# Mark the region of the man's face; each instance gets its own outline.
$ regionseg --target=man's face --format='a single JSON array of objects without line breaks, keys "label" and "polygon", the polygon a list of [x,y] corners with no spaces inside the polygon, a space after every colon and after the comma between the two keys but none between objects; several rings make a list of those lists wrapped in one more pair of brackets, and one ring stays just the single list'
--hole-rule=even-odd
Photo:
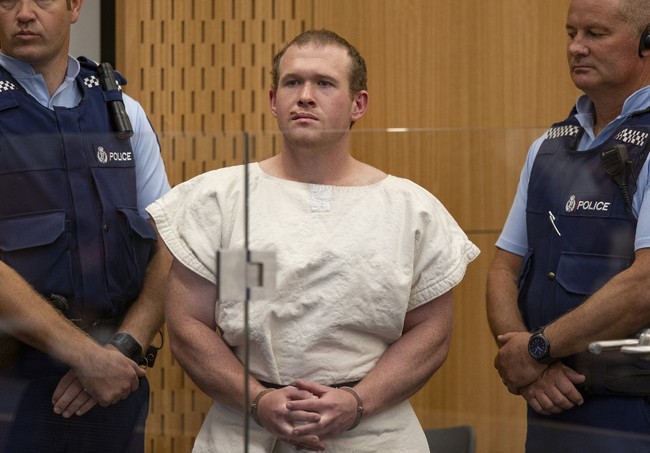
[{"label": "man's face", "polygon": [[639,37],[634,35],[618,13],[618,0],[572,0],[569,8],[566,25],[568,37],[567,54],[571,78],[576,86],[590,96],[601,92],[606,93],[615,90],[631,93],[638,88],[644,67],[643,60],[638,55],[638,43]]},{"label": "man's face", "polygon": [[67,8],[67,0],[0,0],[0,46],[3,53],[31,64],[36,69],[43,68],[55,58],[67,55],[69,49],[70,25],[77,21],[81,0],[71,0],[71,8]]},{"label": "man's face", "polygon": [[334,140],[336,135],[348,133],[351,122],[359,119],[365,110],[365,104],[360,108],[358,100],[359,95],[365,101],[367,93],[361,92],[351,95],[349,85],[351,60],[344,48],[332,45],[322,46],[309,44],[301,47],[293,46],[287,49],[280,62],[279,69],[279,79],[277,89],[270,93],[271,110],[287,142],[307,144],[313,141]]}]

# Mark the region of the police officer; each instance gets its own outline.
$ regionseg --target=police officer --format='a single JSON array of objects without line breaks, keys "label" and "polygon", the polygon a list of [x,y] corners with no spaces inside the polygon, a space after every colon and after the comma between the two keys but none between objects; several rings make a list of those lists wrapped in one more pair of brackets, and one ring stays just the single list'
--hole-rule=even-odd
[{"label": "police officer", "polygon": [[500,348],[494,363],[510,392],[524,396],[528,404],[527,452],[624,452],[650,451],[650,407],[646,401],[650,363],[618,353],[595,357],[586,352],[591,341],[633,336],[650,321],[650,207],[647,154],[650,148],[650,38],[647,27],[650,22],[650,0],[571,0],[566,23],[568,64],[573,83],[584,92],[567,119],[555,125],[531,146],[511,212],[497,244],[498,249],[488,275],[487,309],[490,326]]},{"label": "police officer", "polygon": [[[143,208],[169,190],[157,138],[140,105],[120,90],[121,77],[105,66],[68,56],[71,24],[77,21],[83,0],[10,0],[0,2],[0,322],[5,335],[2,341],[3,361],[0,365],[2,408],[13,415],[13,423],[0,425],[0,451],[21,452],[127,451],[135,428],[147,414],[148,386],[143,369],[147,364],[143,356],[163,322],[162,291],[170,260],[167,250],[156,243],[157,235]],[[144,447],[141,435],[135,452]]]}]

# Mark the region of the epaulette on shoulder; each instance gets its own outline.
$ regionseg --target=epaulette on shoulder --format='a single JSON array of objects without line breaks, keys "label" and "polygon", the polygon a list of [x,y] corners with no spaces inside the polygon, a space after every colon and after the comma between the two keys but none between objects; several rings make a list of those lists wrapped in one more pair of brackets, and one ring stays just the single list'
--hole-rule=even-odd
[{"label": "epaulette on shoulder", "polygon": [[555,126],[550,128],[547,133],[547,138],[552,139],[564,137],[576,137],[580,132],[581,128],[577,126],[573,125],[564,125],[560,126]]},{"label": "epaulette on shoulder", "polygon": [[4,68],[0,66],[0,93],[18,90],[18,85],[8,72]]},{"label": "epaulette on shoulder", "polygon": [[[82,68],[96,73],[100,63],[83,56],[77,58]],[[114,70],[115,76],[120,86],[123,86],[127,84],[127,80],[116,70]]]},{"label": "epaulette on shoulder", "polygon": [[17,86],[14,82],[9,79],[4,77],[0,73],[0,93],[18,90]]},{"label": "epaulette on shoulder", "polygon": [[571,110],[571,111],[568,117],[564,120],[558,123],[553,124],[547,131],[546,136],[547,139],[552,139],[566,137],[576,137],[580,134],[582,129],[574,118],[574,117],[577,112],[575,105]]}]

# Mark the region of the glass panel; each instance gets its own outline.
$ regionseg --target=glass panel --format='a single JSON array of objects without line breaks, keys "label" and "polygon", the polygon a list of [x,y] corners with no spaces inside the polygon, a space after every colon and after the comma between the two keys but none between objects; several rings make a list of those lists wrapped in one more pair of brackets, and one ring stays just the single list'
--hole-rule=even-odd
[{"label": "glass panel", "polygon": [[[477,435],[477,451],[522,451],[525,432],[525,405],[522,399],[510,395],[502,384],[492,364],[496,351],[487,323],[484,306],[485,278],[496,240],[510,207],[528,147],[532,141],[545,131],[538,129],[363,129],[355,125],[351,134],[351,152],[354,157],[393,176],[411,180],[433,194],[446,208],[470,238],[482,251],[477,260],[469,265],[465,278],[454,290],[454,330],[448,358],[423,388],[409,399],[423,428],[470,425]],[[280,153],[282,140],[281,133],[235,131],[221,134],[166,133],[161,138],[170,180],[175,184],[214,169],[242,165],[246,160],[245,144],[248,144],[249,172],[259,176],[258,162]],[[209,399],[184,378],[183,389],[175,389],[176,400],[191,401],[183,404],[183,431],[152,414],[148,423],[148,435],[161,441],[170,436],[188,445],[195,435],[210,404]],[[283,220],[284,212],[277,212],[277,216],[261,219],[255,217],[259,210],[254,208],[249,211],[249,235],[254,238],[249,250],[258,251],[259,238],[265,238],[268,223]],[[297,370],[294,379],[310,368],[310,357],[320,355],[309,350],[302,359],[305,369]],[[173,372],[178,383],[178,365],[170,361],[162,364],[163,373]],[[242,311],[247,306],[255,312],[265,300],[240,303]],[[414,365],[405,361],[397,379]],[[164,432],[154,435],[159,420],[166,426]],[[256,358],[259,352],[256,339],[250,344]],[[274,383],[291,383],[291,376],[282,374],[283,381]],[[334,354],[329,358],[334,366],[340,358]],[[309,267],[311,257],[305,257],[305,268]],[[324,341],[322,347],[326,350],[332,346]],[[246,173],[241,168],[241,185]],[[381,281],[381,275],[367,278]],[[287,228],[287,236],[296,234]],[[243,349],[239,347],[240,357],[244,357]],[[259,376],[260,368],[251,371]],[[278,274],[285,270],[279,264]],[[266,373],[264,379],[273,380]]]},{"label": "glass panel", "polygon": [[[165,132],[159,136],[170,182],[175,186],[207,172],[228,167],[236,173],[218,174],[206,187],[213,187],[220,203],[206,203],[200,214],[221,208],[228,220],[220,224],[207,222],[206,236],[214,233],[214,250],[206,250],[216,273],[218,249],[253,252],[243,258],[244,267],[235,261],[231,274],[214,276],[246,290],[240,301],[233,295],[226,310],[215,311],[216,320],[226,339],[253,376],[273,384],[291,384],[299,377],[329,385],[346,383],[352,385],[371,369],[356,348],[377,342],[391,345],[391,327],[401,329],[402,318],[388,316],[390,327],[376,322],[379,315],[393,312],[379,310],[381,296],[367,297],[365,288],[385,285],[387,292],[399,283],[390,270],[380,259],[382,247],[398,246],[397,241],[378,243],[378,238],[391,238],[390,217],[383,222],[381,202],[368,215],[351,224],[344,216],[332,217],[327,215],[344,197],[345,190],[309,186],[302,200],[292,185],[267,174],[257,163],[281,153],[283,139],[279,132],[233,131],[224,133]],[[448,358],[419,391],[408,399],[424,429],[470,426],[476,437],[476,452],[523,452],[526,429],[526,406],[522,397],[508,394],[492,364],[497,350],[485,316],[486,275],[495,250],[494,245],[509,211],[529,144],[544,132],[540,129],[364,129],[355,124],[349,137],[352,156],[394,177],[409,179],[435,196],[482,252],[469,266],[463,280],[454,289],[454,325]],[[149,413],[144,434],[147,452],[189,451],[212,405],[211,399],[191,381],[171,354],[168,335],[154,367],[146,372],[151,386]],[[354,277],[364,303],[361,309],[339,295],[330,281],[358,270],[341,265],[334,272],[327,264],[327,253],[345,242],[372,267],[375,263],[380,271],[365,271]],[[0,378],[0,450],[8,434],[26,385],[12,379]],[[322,303],[314,303],[312,298],[295,297],[281,284],[274,303],[257,290],[272,287],[269,271],[276,271],[276,283],[293,280],[305,295],[317,290]],[[341,348],[340,337],[350,330],[353,325],[363,331],[363,340],[347,349]],[[395,382],[406,380],[418,363],[405,357],[393,376]],[[267,333],[285,336],[277,340],[277,350],[260,340]],[[295,204],[305,207],[305,215],[318,219],[301,225]],[[240,426],[258,429],[248,414],[241,413]],[[322,329],[331,319],[333,310],[343,314],[327,329]],[[278,258],[274,268],[270,258],[257,252],[274,252]],[[261,358],[279,363],[275,369],[261,365]],[[11,346],[0,337],[0,352],[7,353]],[[319,341],[308,341],[315,331],[323,338]],[[288,266],[282,256],[298,257]],[[242,164],[249,161],[247,178]],[[0,237],[0,257],[12,251],[2,250]],[[246,344],[247,332],[254,333]],[[393,192],[385,195],[392,202]]]}]

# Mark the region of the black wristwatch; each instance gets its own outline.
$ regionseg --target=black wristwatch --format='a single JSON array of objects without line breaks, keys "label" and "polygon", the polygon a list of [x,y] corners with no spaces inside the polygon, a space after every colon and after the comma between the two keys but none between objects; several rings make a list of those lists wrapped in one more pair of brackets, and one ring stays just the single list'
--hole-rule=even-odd
[{"label": "black wristwatch", "polygon": [[139,364],[143,363],[142,347],[129,333],[118,332],[111,338],[110,343],[113,346],[128,358]]},{"label": "black wristwatch", "polygon": [[530,338],[528,344],[528,352],[531,357],[539,363],[546,364],[554,363],[555,359],[550,356],[550,343],[543,333],[544,329],[542,328],[533,333]]}]

